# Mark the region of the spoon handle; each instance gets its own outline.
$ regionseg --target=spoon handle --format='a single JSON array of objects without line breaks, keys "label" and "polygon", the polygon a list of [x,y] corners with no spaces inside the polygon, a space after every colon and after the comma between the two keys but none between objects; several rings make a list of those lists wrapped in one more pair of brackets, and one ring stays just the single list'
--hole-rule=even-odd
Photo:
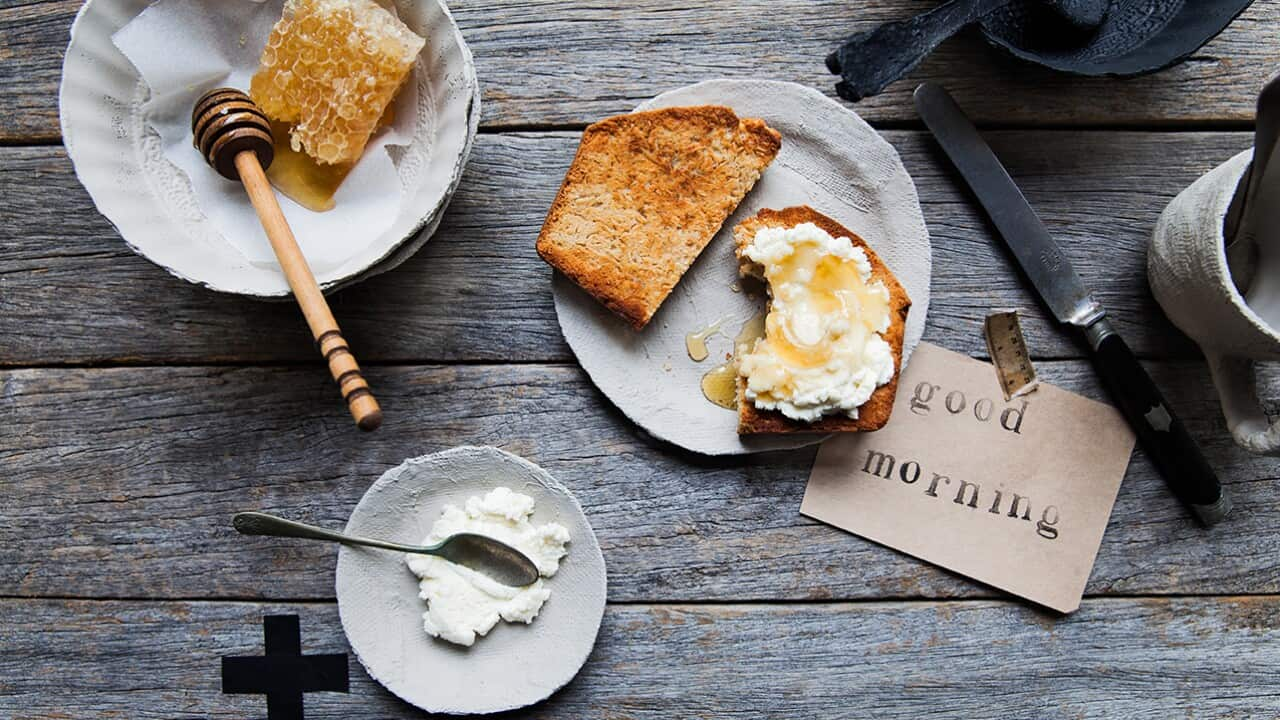
[{"label": "spoon handle", "polygon": [[233,525],[241,534],[323,540],[352,545],[357,545],[424,554],[431,554],[432,549],[346,535],[335,531],[258,512],[242,512],[235,515],[233,519]]}]

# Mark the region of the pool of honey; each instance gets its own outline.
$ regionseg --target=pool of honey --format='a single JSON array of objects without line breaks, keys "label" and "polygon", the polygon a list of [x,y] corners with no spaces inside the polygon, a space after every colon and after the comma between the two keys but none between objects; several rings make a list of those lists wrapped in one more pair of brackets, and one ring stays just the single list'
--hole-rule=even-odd
[{"label": "pool of honey", "polygon": [[266,173],[272,185],[283,194],[309,210],[322,213],[335,207],[334,195],[355,164],[328,165],[319,163],[304,152],[293,150],[290,144],[289,125],[272,121],[275,156]]},{"label": "pool of honey", "polygon": [[735,362],[729,361],[713,368],[703,375],[701,382],[701,388],[705,398],[716,405],[731,410],[737,410],[737,374]]},{"label": "pool of honey", "polygon": [[[315,212],[323,212],[335,207],[335,194],[356,163],[332,164],[319,163],[304,152],[295,150],[291,147],[290,136],[291,125],[272,120],[271,124],[274,149],[274,159],[266,171],[268,179],[277,190],[304,207]],[[374,136],[395,121],[395,99],[384,110],[374,132]]]},{"label": "pool of honey", "polygon": [[734,357],[708,371],[701,380],[701,388],[705,398],[716,405],[731,410],[737,410],[737,367],[736,358],[752,348],[756,340],[765,334],[765,317],[762,313],[754,316],[745,322],[734,339]]}]

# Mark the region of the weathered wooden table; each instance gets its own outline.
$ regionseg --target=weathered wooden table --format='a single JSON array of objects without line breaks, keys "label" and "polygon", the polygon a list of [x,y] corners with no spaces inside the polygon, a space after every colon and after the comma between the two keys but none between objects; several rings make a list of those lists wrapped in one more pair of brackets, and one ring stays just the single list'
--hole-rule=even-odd
[{"label": "weathered wooden table", "polygon": [[[1238,507],[1229,522],[1206,533],[1189,521],[1140,451],[1134,454],[1080,611],[1064,619],[796,514],[813,451],[712,461],[646,439],[592,387],[559,336],[549,292],[550,270],[536,258],[532,243],[585,124],[669,88],[704,78],[757,76],[797,81],[832,92],[821,60],[845,33],[926,9],[931,0],[699,0],[693,3],[515,0],[455,0],[453,10],[475,54],[484,91],[483,127],[459,192],[434,240],[400,269],[333,296],[333,306],[389,418],[377,434],[357,434],[317,360],[295,307],[219,296],[179,281],[129,251],[79,186],[59,141],[56,92],[63,49],[78,0],[3,0],[0,16],[0,340],[0,716],[11,718],[245,718],[265,715],[262,698],[220,694],[219,656],[261,654],[261,615],[280,611],[301,615],[304,652],[346,652],[334,605],[332,546],[239,538],[228,526],[231,512],[253,507],[340,526],[371,480],[405,458],[461,444],[493,444],[535,460],[568,484],[586,506],[610,566],[610,603],[595,652],[576,681],[527,716],[551,718],[823,717],[1070,718],[1277,718],[1280,710],[1280,463],[1242,453],[1230,443],[1201,356],[1161,315],[1145,284],[1145,250],[1156,216],[1179,188],[1251,143],[1252,100],[1266,75],[1280,64],[1280,6],[1262,0],[1185,64],[1135,80],[1074,79],[1006,61],[971,34],[948,43],[905,81],[856,107],[899,151],[918,184],[936,255],[927,340],[982,357],[981,319],[990,308],[1019,307],[1043,377],[1096,398],[1103,395],[1079,345],[1051,325],[917,120],[908,99],[915,80],[943,82],[988,130],[993,145],[1228,482]],[[419,717],[352,664],[351,694],[308,694],[308,718]]]}]

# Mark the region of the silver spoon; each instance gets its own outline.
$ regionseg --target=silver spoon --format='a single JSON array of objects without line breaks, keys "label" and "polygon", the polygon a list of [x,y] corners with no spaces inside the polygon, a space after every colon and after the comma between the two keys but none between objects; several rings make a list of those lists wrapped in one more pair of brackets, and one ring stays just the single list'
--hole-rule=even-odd
[{"label": "silver spoon", "polygon": [[373,547],[408,553],[436,556],[486,575],[503,585],[521,587],[535,582],[540,575],[534,563],[519,550],[487,536],[471,533],[461,533],[450,536],[441,542],[430,546],[417,546],[351,536],[322,528],[258,512],[242,512],[234,516],[233,525],[241,534],[325,540],[346,544]]}]

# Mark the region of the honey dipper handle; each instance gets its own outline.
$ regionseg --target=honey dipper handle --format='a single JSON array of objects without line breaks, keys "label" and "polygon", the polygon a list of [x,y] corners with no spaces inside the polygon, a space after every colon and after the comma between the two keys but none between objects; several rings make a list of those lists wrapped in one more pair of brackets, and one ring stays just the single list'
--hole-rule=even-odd
[{"label": "honey dipper handle", "polygon": [[234,158],[235,166],[303,314],[356,423],[362,430],[371,431],[381,424],[382,416],[380,408],[343,336],[282,212],[257,156],[251,151],[241,151]]}]

